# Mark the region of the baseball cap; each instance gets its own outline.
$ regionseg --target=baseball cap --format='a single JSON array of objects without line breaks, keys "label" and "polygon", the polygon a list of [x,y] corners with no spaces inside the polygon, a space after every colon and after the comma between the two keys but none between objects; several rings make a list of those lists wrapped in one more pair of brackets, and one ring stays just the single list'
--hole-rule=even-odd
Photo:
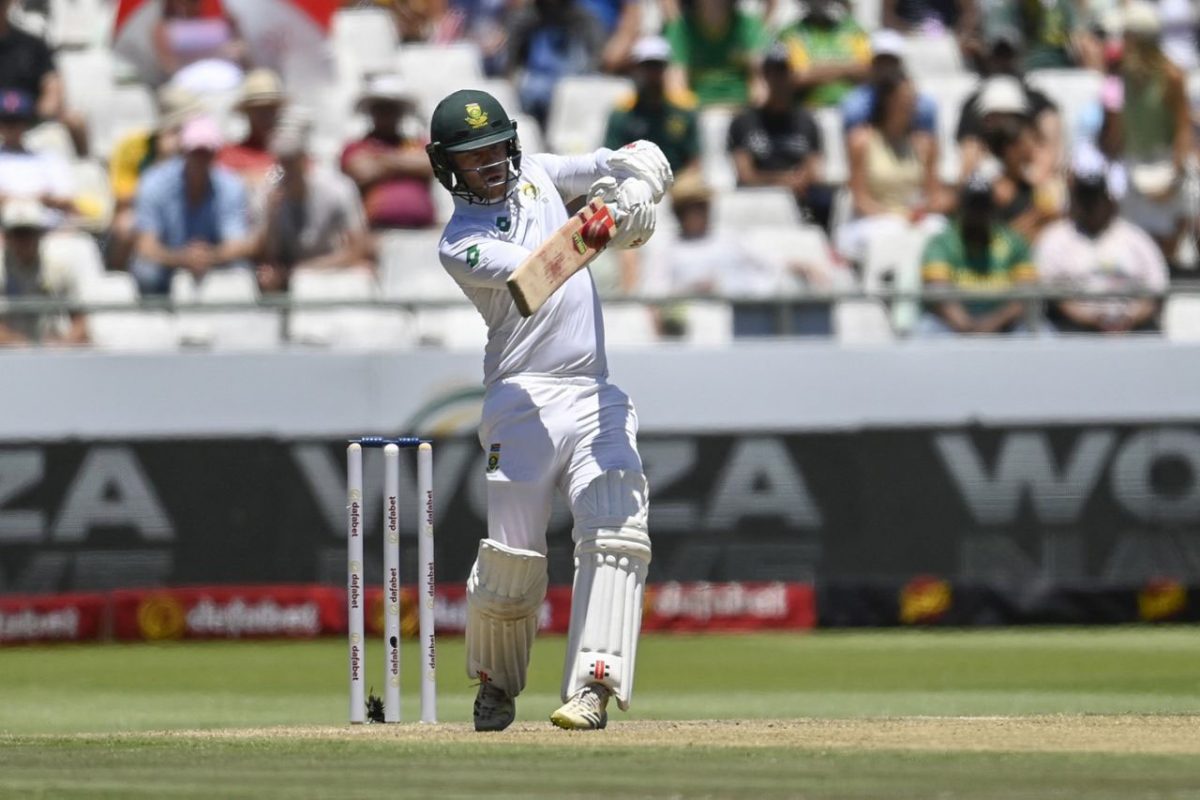
[{"label": "baseball cap", "polygon": [[34,99],[30,93],[17,89],[1,89],[0,94],[0,118],[8,120],[28,120],[36,117]]},{"label": "baseball cap", "polygon": [[979,114],[984,115],[994,113],[1001,113],[1024,114],[1028,113],[1028,102],[1025,91],[1019,80],[1014,77],[1006,75],[998,75],[987,79],[984,83],[979,96],[978,104]]},{"label": "baseball cap", "polygon": [[188,152],[199,150],[208,150],[214,152],[220,149],[224,142],[218,123],[210,116],[198,116],[187,120],[183,125],[180,136],[180,143],[183,151]]},{"label": "baseball cap", "polygon": [[639,39],[634,45],[631,52],[631,58],[634,63],[658,62],[665,63],[670,62],[671,48],[667,40],[660,36],[646,36]]},{"label": "baseball cap", "polygon": [[15,198],[5,203],[0,214],[0,222],[6,230],[25,228],[44,229],[48,226],[48,216],[47,209],[37,200],[33,198]]},{"label": "baseball cap", "polygon": [[887,56],[903,59],[905,52],[905,38],[895,30],[883,28],[876,31],[871,35],[870,44],[872,52],[872,57]]}]

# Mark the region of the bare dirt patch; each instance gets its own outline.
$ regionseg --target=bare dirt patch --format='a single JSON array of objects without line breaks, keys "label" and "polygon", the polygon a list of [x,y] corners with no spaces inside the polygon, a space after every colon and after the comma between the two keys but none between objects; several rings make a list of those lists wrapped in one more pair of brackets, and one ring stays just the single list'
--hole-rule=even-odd
[{"label": "bare dirt patch", "polygon": [[[882,750],[1146,754],[1200,755],[1200,717],[1189,715],[1052,715],[1020,717],[920,717],[857,719],[739,720],[701,721],[616,721],[602,732],[571,732],[556,730],[547,723],[523,722],[502,733],[477,734],[466,724],[455,723],[426,726],[415,724],[350,727],[286,727],[168,731],[148,733],[116,734],[116,738],[155,738],[240,741],[245,740],[370,740],[402,743],[461,744],[477,747],[513,745],[619,747],[777,747],[810,750]],[[110,738],[110,734],[68,738]]]}]

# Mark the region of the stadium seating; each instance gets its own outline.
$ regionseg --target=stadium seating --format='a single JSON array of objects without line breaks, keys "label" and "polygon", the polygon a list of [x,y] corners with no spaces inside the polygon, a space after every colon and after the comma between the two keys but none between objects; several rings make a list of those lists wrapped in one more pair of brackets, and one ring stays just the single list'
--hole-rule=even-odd
[{"label": "stadium seating", "polygon": [[46,34],[50,43],[60,48],[84,48],[101,45],[106,42],[116,10],[117,3],[103,0],[48,0],[48,23]]},{"label": "stadium seating", "polygon": [[737,184],[736,172],[727,148],[729,130],[734,114],[733,110],[720,107],[701,109],[699,116],[701,147],[701,166],[706,182],[715,190],[733,189]]},{"label": "stadium seating", "polygon": [[88,311],[87,326],[92,343],[98,348],[116,350],[140,350],[171,349],[177,346],[179,339],[177,330],[169,314],[164,311],[141,310],[134,308],[138,301],[138,290],[132,275],[122,272],[108,272],[81,283],[79,299],[86,304],[128,305],[130,310]]},{"label": "stadium seating", "polygon": [[391,231],[378,234],[377,245],[380,281],[384,298],[400,300],[465,300],[461,290],[441,265],[438,254],[439,230],[424,231]]},{"label": "stadium seating", "polygon": [[882,301],[867,299],[865,300],[842,300],[835,305],[833,311],[833,327],[838,343],[849,345],[865,345],[886,344],[894,341],[894,336],[887,312]]},{"label": "stadium seating", "polygon": [[741,232],[754,227],[784,227],[797,225],[800,221],[799,211],[792,192],[783,187],[756,187],[716,193],[714,201],[714,220],[721,229]]},{"label": "stadium seating", "polygon": [[926,76],[941,76],[957,74],[963,71],[962,59],[956,38],[952,35],[910,35],[905,37],[904,65],[909,74],[917,81]]},{"label": "stadium seating", "polygon": [[339,70],[348,71],[356,81],[365,73],[386,71],[392,68],[398,41],[396,29],[390,12],[383,8],[365,8],[341,9],[334,14],[332,28],[332,40]]},{"label": "stadium seating", "polygon": [[[390,309],[357,308],[296,309],[290,316],[289,338],[293,343],[352,348],[400,347],[412,344],[413,334],[410,317],[401,311]],[[378,301],[381,297],[381,291],[373,273],[365,268],[335,270],[296,269],[291,278],[290,296],[296,302],[350,300],[363,302]]]},{"label": "stadium seating", "polygon": [[[880,228],[870,238],[867,244],[863,276],[864,287],[869,292],[878,292],[890,289],[896,291],[918,291],[921,285],[920,258],[929,235],[916,227],[898,226],[894,228]],[[916,322],[919,312],[919,302],[914,300],[892,302],[891,311],[892,328],[899,333],[908,333]]]},{"label": "stadium seating", "polygon": [[836,185],[844,183],[848,178],[848,160],[842,114],[838,108],[823,108],[817,110],[814,116],[820,130],[823,150],[825,182]]},{"label": "stadium seating", "polygon": [[546,138],[550,151],[564,155],[579,154],[590,152],[601,146],[610,113],[617,100],[633,88],[628,79],[597,75],[564,77],[556,85],[551,110],[546,128]]},{"label": "stadium seating", "polygon": [[72,161],[72,175],[75,188],[75,203],[81,214],[81,224],[89,230],[98,233],[107,231],[112,221],[115,202],[109,177],[103,166],[96,160],[87,159]]},{"label": "stadium seating", "polygon": [[102,277],[106,271],[103,258],[95,239],[89,234],[75,230],[65,228],[47,232],[42,241],[42,254],[48,263],[70,263],[76,279],[81,285]]},{"label": "stadium seating", "polygon": [[476,85],[483,79],[482,58],[478,46],[471,42],[459,42],[452,44],[402,44],[395,57],[394,66],[417,95],[419,109],[428,116],[440,100],[453,91]]},{"label": "stadium seating", "polygon": [[1164,335],[1172,341],[1187,342],[1195,342],[1200,341],[1200,295],[1176,295],[1167,299],[1162,316],[1162,326]]},{"label": "stadium seating", "polygon": [[1058,106],[1062,121],[1062,128],[1064,140],[1069,142],[1079,129],[1081,118],[1088,108],[1098,103],[1103,77],[1099,72],[1077,69],[1064,69],[1060,70],[1038,70],[1028,73],[1027,78],[1029,84],[1043,92]]},{"label": "stadium seating", "polygon": [[938,176],[946,183],[958,183],[961,161],[958,144],[955,138],[963,104],[979,83],[979,78],[969,73],[952,74],[924,76],[916,83],[919,91],[935,101],[937,108],[937,128],[939,155]]},{"label": "stadium seating", "polygon": [[620,348],[644,346],[655,343],[658,339],[652,309],[639,303],[608,302],[604,304],[603,312],[605,327],[605,341],[607,346]]},{"label": "stadium seating", "polygon": [[65,126],[57,122],[43,122],[26,133],[23,143],[26,148],[33,152],[43,152],[57,155],[69,161],[75,157],[76,152],[69,133]]},{"label": "stadium seating", "polygon": [[482,317],[475,308],[467,304],[464,298],[464,304],[456,307],[427,308],[417,311],[415,320],[416,332],[415,338],[417,343],[424,346],[434,346],[449,350],[459,350],[481,353],[487,342],[487,329]]},{"label": "stadium seating", "polygon": [[[176,311],[176,317],[181,343],[186,345],[207,346],[216,349],[268,349],[276,346],[281,342],[282,318],[278,311],[250,309],[215,312],[199,311]],[[171,298],[175,304],[228,304],[258,303],[259,295],[254,275],[247,269],[214,271],[198,281],[189,273],[180,270],[172,277]]]}]

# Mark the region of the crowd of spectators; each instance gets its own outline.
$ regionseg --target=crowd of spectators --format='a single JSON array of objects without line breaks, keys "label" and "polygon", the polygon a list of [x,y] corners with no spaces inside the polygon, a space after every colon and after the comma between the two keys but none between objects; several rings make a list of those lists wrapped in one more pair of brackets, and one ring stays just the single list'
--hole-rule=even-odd
[{"label": "crowd of spectators", "polygon": [[[863,282],[872,255],[898,236],[918,237],[913,274],[931,288],[958,288],[973,297],[925,303],[911,330],[915,335],[1028,332],[1028,305],[984,294],[1042,285],[1070,292],[1161,293],[1196,262],[1196,107],[1188,96],[1188,78],[1200,74],[1196,9],[1183,0],[879,0],[877,21],[856,15],[872,3],[826,0],[361,0],[342,5],[387,10],[398,47],[472,43],[485,80],[507,84],[530,138],[542,140],[551,122],[558,85],[574,76],[607,75],[628,78],[630,87],[611,108],[600,144],[614,148],[640,138],[659,143],[678,176],[658,245],[620,254],[615,292],[661,299],[653,316],[661,336],[686,331],[686,309],[666,302],[671,296],[752,298],[735,308],[734,331],[745,336],[779,331],[757,304],[798,286],[827,290]],[[389,70],[337,76],[357,94],[334,152],[313,140],[325,109],[256,59],[233,16],[216,0],[163,0],[151,34],[158,74],[145,78],[158,110],[152,125],[124,133],[99,153],[86,116],[73,105],[47,41],[9,21],[20,17],[20,0],[0,0],[0,216],[5,234],[0,269],[7,295],[71,295],[70,269],[43,254],[56,231],[87,231],[106,270],[131,273],[143,296],[168,295],[176,273],[251,270],[263,294],[286,292],[294,270],[374,269],[380,236],[435,229],[441,219],[424,140],[428,107],[419,85],[426,77]],[[815,234],[822,257],[765,259],[721,220],[721,194],[755,189],[787,193],[795,202],[794,226]],[[1057,331],[1108,333],[1157,330],[1162,301],[1151,296],[1048,302],[1044,318]],[[975,87],[948,104],[909,70],[909,59],[927,45],[979,75]],[[1032,77],[1040,70],[1071,71],[1100,81],[1096,100],[1060,108]],[[0,330],[0,342],[86,340],[80,317],[42,323],[12,318]],[[90,204],[71,165],[85,159],[105,166],[112,207]],[[711,119],[723,121],[717,137],[731,186],[713,185]],[[798,318],[787,328],[829,333],[828,313],[821,324]],[[37,145],[55,127],[70,149]],[[836,153],[844,174],[829,173]]]}]

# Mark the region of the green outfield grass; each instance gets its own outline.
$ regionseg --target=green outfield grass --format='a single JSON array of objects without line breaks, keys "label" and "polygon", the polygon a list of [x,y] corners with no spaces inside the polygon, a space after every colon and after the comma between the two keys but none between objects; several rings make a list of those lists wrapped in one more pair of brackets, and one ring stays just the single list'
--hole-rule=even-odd
[{"label": "green outfield grass", "polygon": [[[602,794],[611,797],[1010,798],[1200,798],[1200,631],[1190,627],[944,632],[912,631],[720,636],[647,636],[642,642],[635,709],[598,734],[570,734],[551,729],[545,719],[556,705],[564,642],[556,636],[538,640],[528,691],[519,701],[520,727],[484,737],[467,730],[473,689],[462,671],[462,639],[439,641],[441,727],[375,726],[351,731],[347,724],[344,650],[342,641],[37,647],[0,650],[0,797],[567,797]],[[376,686],[381,685],[382,651],[377,645],[367,653]],[[405,691],[406,714],[417,714],[415,681]],[[415,679],[416,646],[408,646],[405,673]]]}]

